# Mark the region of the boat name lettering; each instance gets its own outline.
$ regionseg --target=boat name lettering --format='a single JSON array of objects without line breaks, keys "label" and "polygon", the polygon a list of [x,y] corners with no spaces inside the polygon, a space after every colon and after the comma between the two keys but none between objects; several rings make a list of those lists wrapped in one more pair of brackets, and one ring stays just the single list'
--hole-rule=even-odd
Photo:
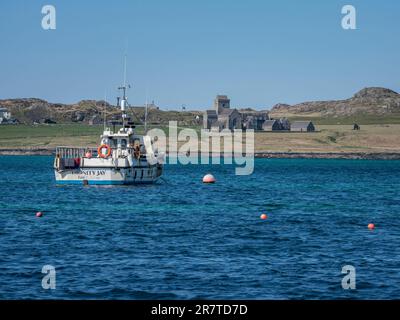
[{"label": "boat name lettering", "polygon": [[99,176],[104,175],[106,174],[105,170],[81,170],[80,173],[81,174],[95,176]]}]

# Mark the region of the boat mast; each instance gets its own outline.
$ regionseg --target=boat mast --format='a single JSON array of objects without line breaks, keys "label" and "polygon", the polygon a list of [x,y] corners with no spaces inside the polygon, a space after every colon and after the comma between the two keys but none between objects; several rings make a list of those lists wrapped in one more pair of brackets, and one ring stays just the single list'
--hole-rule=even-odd
[{"label": "boat mast", "polygon": [[148,111],[148,107],[147,92],[146,93],[146,101],[145,108],[144,123],[144,134],[147,135],[147,121]]},{"label": "boat mast", "polygon": [[103,131],[107,130],[106,129],[106,107],[107,101],[106,103],[107,99],[106,101],[107,97],[107,93],[105,89],[104,100],[104,109],[103,124]]},{"label": "boat mast", "polygon": [[124,60],[124,72],[123,85],[119,87],[118,86],[118,90],[122,90],[122,97],[120,100],[118,97],[118,100],[122,114],[122,124],[124,128],[125,126],[125,121],[127,117],[126,109],[127,105],[127,101],[126,90],[130,88],[132,86],[126,84],[126,55],[125,53]]}]

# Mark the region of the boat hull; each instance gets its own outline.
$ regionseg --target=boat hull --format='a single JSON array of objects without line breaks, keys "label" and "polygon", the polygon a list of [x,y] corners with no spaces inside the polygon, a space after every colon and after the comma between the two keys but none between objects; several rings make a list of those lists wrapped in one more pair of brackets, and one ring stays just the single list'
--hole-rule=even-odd
[{"label": "boat hull", "polygon": [[154,166],[125,168],[82,168],[61,170],[55,170],[55,178],[57,184],[78,184],[101,185],[120,185],[143,184],[147,184],[156,182],[162,174],[162,167],[155,165]]}]

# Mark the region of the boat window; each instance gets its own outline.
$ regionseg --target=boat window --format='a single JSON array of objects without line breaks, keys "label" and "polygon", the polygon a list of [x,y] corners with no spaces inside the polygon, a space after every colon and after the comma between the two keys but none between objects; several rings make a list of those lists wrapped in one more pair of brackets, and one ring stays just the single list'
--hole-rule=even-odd
[{"label": "boat window", "polygon": [[110,139],[109,142],[110,147],[112,148],[116,148],[117,147],[116,142],[116,140],[112,139]]},{"label": "boat window", "polygon": [[126,139],[121,139],[121,148],[126,148],[127,144],[127,143]]}]

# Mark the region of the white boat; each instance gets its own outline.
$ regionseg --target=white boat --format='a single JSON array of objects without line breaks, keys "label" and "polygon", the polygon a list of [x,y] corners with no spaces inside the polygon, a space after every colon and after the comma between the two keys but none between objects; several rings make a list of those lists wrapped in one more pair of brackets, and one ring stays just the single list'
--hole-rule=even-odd
[{"label": "white boat", "polygon": [[56,147],[56,157],[54,162],[55,176],[57,184],[101,184],[106,185],[152,183],[156,182],[162,174],[163,170],[163,165],[160,161],[161,156],[153,151],[150,137],[135,135],[132,129],[124,127],[115,133],[107,130],[103,132],[101,146],[96,150],[84,148],[62,147]]},{"label": "white boat", "polygon": [[[126,111],[127,102],[126,93],[126,85],[119,88],[123,90],[123,98],[118,100],[122,113],[122,117],[121,121],[111,121],[112,129],[105,127],[101,139],[100,146],[96,149],[91,148],[63,147],[57,147],[54,163],[55,177],[57,184],[116,185],[154,183],[159,179],[163,172],[163,168],[164,154],[153,150],[153,142],[150,136],[146,135],[138,135],[134,133],[134,125],[127,116]],[[117,125],[121,125],[121,129],[115,130]]]}]

